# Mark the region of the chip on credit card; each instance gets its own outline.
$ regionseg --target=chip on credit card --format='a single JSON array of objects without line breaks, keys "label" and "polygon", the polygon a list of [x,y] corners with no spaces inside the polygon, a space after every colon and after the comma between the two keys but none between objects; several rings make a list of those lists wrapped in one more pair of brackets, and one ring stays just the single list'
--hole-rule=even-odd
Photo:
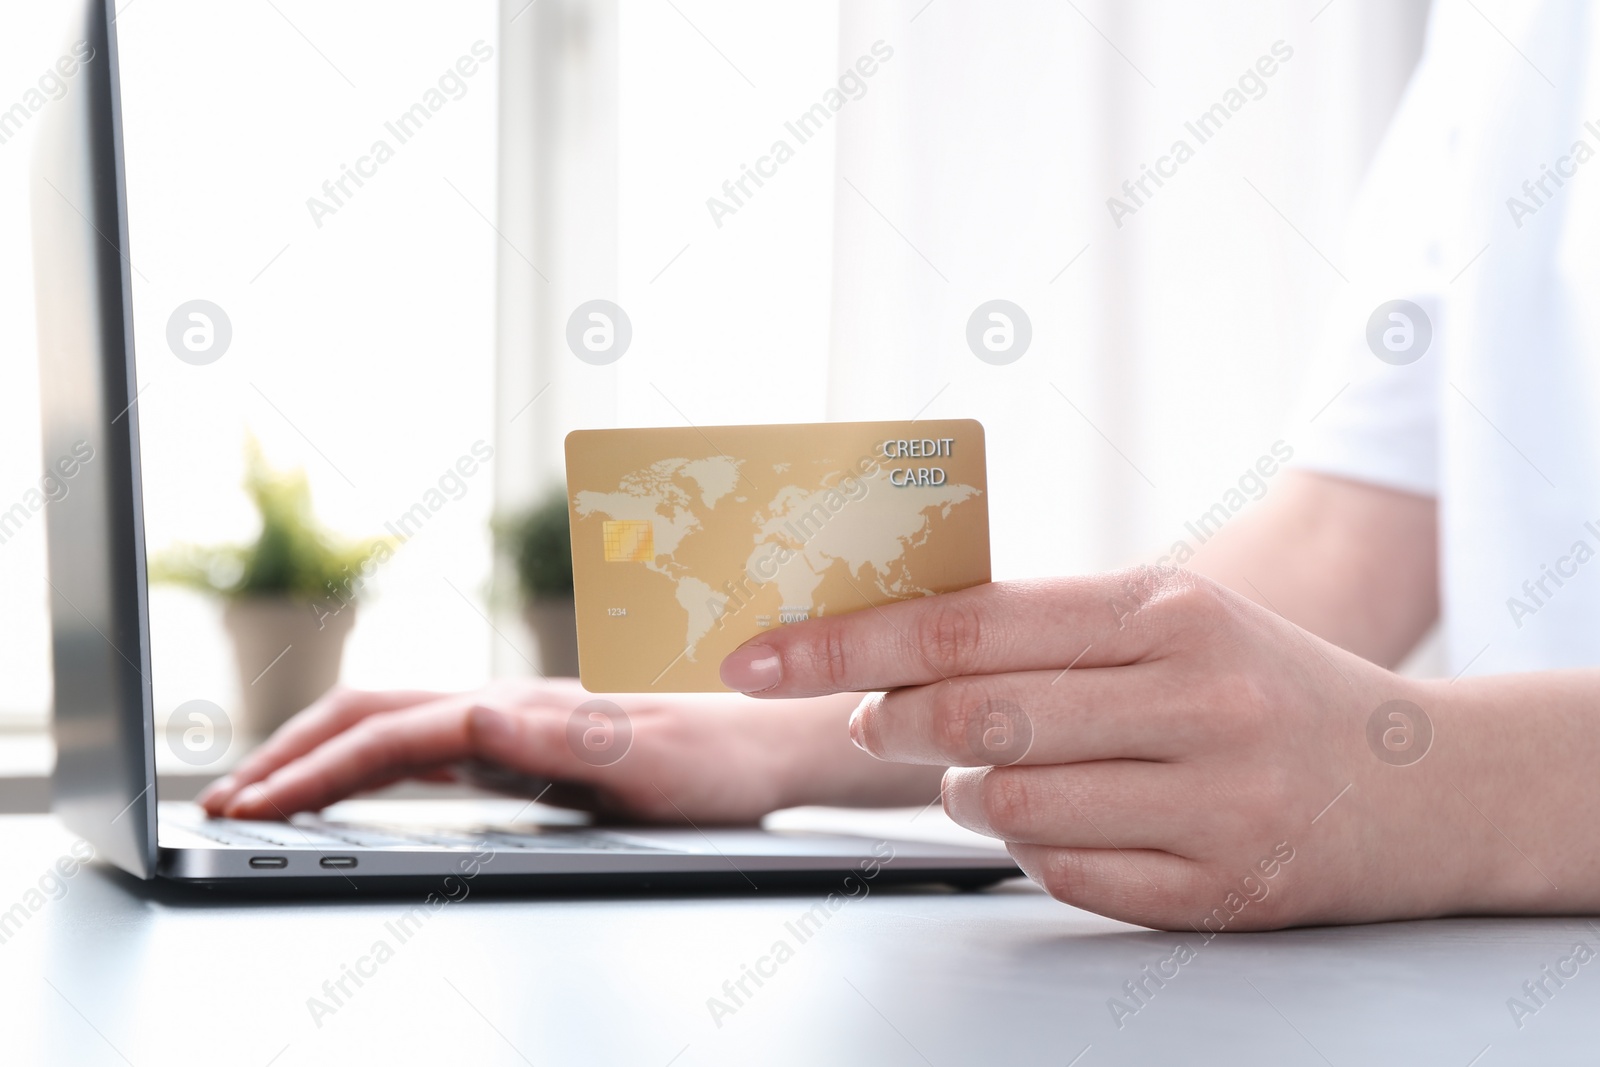
[{"label": "chip on credit card", "polygon": [[581,683],[593,692],[725,692],[717,670],[725,655],[750,638],[785,625],[968,587],[991,580],[984,430],[974,419],[885,422],[579,430],[565,438]]}]

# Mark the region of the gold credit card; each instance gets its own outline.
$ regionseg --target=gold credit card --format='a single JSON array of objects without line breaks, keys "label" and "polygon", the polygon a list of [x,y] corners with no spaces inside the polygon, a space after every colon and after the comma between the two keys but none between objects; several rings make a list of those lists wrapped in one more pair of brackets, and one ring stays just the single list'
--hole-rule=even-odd
[{"label": "gold credit card", "polygon": [[975,420],[626,429],[574,431],[565,438],[581,682],[594,692],[725,691],[717,672],[723,656],[751,637],[788,623],[967,587],[991,580],[984,430]]}]

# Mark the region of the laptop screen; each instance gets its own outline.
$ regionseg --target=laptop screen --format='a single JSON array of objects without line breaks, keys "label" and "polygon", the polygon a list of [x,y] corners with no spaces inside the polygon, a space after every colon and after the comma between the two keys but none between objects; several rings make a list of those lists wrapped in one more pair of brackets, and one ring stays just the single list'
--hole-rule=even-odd
[{"label": "laptop screen", "polygon": [[66,96],[49,109],[38,134],[31,193],[39,344],[49,583],[53,649],[55,766],[53,808],[68,827],[94,844],[101,855],[141,878],[154,875],[156,830],[150,669],[132,335],[131,288],[113,0],[85,0],[64,53],[79,62]]}]

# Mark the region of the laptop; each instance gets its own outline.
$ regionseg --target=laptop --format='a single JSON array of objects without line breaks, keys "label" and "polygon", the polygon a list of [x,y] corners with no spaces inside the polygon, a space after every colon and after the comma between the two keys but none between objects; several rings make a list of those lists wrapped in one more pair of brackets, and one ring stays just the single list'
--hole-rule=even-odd
[{"label": "laptop", "polygon": [[218,886],[313,891],[439,883],[440,877],[471,877],[533,890],[689,888],[738,890],[767,885],[847,885],[849,877],[886,883],[931,882],[975,889],[1021,873],[998,850],[819,833],[771,832],[760,829],[621,827],[523,822],[526,804],[500,822],[430,826],[416,818],[415,800],[369,801],[370,821],[304,815],[279,823],[209,819],[195,805],[158,798],[131,277],[114,2],[87,0],[71,38],[82,61],[66,94],[41,117],[32,188],[44,457],[80,457],[91,447],[93,460],[75,465],[70,492],[46,508],[57,757],[52,810],[106,859],[136,877]]}]

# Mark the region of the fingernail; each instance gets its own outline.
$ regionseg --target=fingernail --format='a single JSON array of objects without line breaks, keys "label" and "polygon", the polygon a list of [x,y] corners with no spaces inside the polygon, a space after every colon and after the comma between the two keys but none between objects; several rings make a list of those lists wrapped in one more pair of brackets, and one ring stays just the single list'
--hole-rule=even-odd
[{"label": "fingernail", "polygon": [[758,693],[772,688],[781,682],[782,674],[781,656],[769,646],[759,645],[745,645],[731,653],[721,662],[720,675],[722,682],[731,689],[745,693]]},{"label": "fingernail", "polygon": [[975,832],[991,837],[1000,838],[991,825],[984,811],[982,784],[990,769],[986,768],[951,768],[946,771],[941,783],[941,801],[946,814],[955,822]]},{"label": "fingernail", "polygon": [[221,814],[226,818],[252,818],[254,813],[258,813],[263,806],[262,801],[270,798],[263,784],[258,782],[246,787],[227,801]]},{"label": "fingernail", "polygon": [[224,818],[243,818],[247,817],[245,813],[249,810],[245,801],[241,798],[235,797],[226,804],[218,814]]},{"label": "fingernail", "polygon": [[945,810],[952,820],[977,833],[992,837],[999,837],[990,825],[975,794],[970,790],[953,790],[946,789],[943,794]]},{"label": "fingernail", "polygon": [[224,775],[207,785],[196,798],[196,802],[201,806],[205,806],[218,797],[233,790],[234,786],[234,779],[229,775]]},{"label": "fingernail", "polygon": [[848,727],[850,738],[853,744],[864,752],[868,751],[864,743],[862,721],[862,710],[858,707],[850,716]]}]

